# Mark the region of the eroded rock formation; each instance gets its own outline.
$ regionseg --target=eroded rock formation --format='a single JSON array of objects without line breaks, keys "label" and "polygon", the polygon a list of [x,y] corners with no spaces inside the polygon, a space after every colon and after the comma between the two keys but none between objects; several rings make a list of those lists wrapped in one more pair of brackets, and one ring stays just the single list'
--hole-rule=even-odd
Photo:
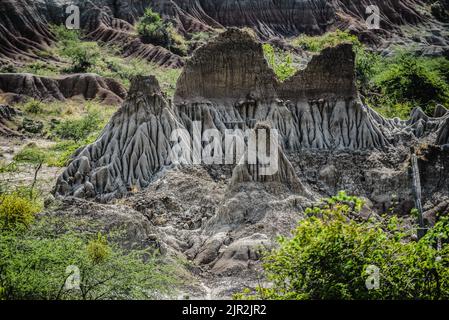
[{"label": "eroded rock formation", "polygon": [[[364,41],[385,48],[396,42],[421,44],[419,50],[428,54],[440,54],[448,48],[447,31],[441,21],[449,19],[443,5],[439,11],[434,8],[430,10],[425,0],[414,0],[398,1],[394,0],[360,1],[338,0],[333,1],[317,0],[248,1],[218,0],[164,0],[122,1],[102,0],[98,1],[82,0],[69,1],[65,0],[3,0],[0,4],[0,65],[17,64],[32,60],[51,60],[53,58],[39,54],[53,42],[54,38],[49,29],[49,24],[63,24],[67,17],[66,8],[73,4],[79,6],[81,15],[81,27],[87,35],[87,39],[103,41],[121,48],[125,57],[138,57],[163,66],[180,67],[185,63],[179,56],[159,46],[142,43],[136,34],[133,26],[143,14],[145,9],[150,6],[175,24],[183,34],[210,30],[214,28],[235,27],[252,27],[261,38],[265,38],[297,36],[303,33],[314,35],[337,29],[349,30],[358,35]],[[368,29],[365,21],[368,17],[366,8],[373,4],[379,7],[380,15],[380,30]],[[403,27],[427,29],[419,34],[403,32]]]},{"label": "eroded rock formation", "polygon": [[64,173],[59,179],[56,194],[72,194],[78,197],[96,198],[106,200],[125,194],[134,188],[140,189],[148,186],[155,174],[164,166],[169,164],[168,157],[171,149],[170,142],[171,133],[178,127],[177,121],[167,102],[162,95],[156,77],[137,77],[132,84],[127,99],[122,106],[112,118],[97,141],[80,151]]},{"label": "eroded rock formation", "polygon": [[79,74],[57,77],[50,77],[38,76],[30,74],[16,74],[10,73],[8,74],[0,74],[0,95],[3,99],[11,102],[18,101],[22,101],[27,97],[43,101],[52,101],[56,100],[63,101],[66,99],[79,97],[83,99],[97,99],[103,103],[107,104],[116,105],[120,104],[126,96],[126,90],[120,83],[113,79],[109,78],[104,78],[95,74]]},{"label": "eroded rock formation", "polygon": [[17,64],[25,61],[38,60],[44,59],[38,54],[47,49],[54,39],[49,29],[48,21],[39,12],[35,1],[29,0],[3,0],[0,4],[0,66],[10,64]]}]

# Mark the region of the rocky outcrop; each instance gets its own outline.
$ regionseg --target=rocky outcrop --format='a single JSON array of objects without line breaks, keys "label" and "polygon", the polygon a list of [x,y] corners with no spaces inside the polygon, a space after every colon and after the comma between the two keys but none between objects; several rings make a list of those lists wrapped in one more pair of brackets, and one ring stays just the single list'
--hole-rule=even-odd
[{"label": "rocky outcrop", "polygon": [[126,16],[127,20],[120,19],[126,11],[112,11],[109,7],[98,4],[89,3],[86,7],[88,14],[84,17],[83,26],[87,33],[86,38],[103,43],[110,46],[111,45],[118,47],[124,57],[136,58],[143,59],[155,64],[167,67],[181,67],[184,63],[181,57],[160,46],[143,43],[137,34],[133,25],[129,21],[133,22],[138,18],[137,14],[139,11],[143,15],[143,8],[133,11],[131,5],[127,6],[129,15]]},{"label": "rocky outcrop", "polygon": [[79,97],[83,99],[97,99],[103,103],[115,105],[120,104],[126,96],[126,90],[121,84],[114,80],[109,78],[104,78],[94,74],[79,74],[57,77],[46,77],[29,74],[0,74],[0,96],[4,96],[7,99],[21,101],[20,97],[28,97],[39,100],[46,101],[52,101],[56,100],[63,101],[66,99]]},{"label": "rocky outcrop", "polygon": [[267,121],[281,133],[284,148],[296,150],[302,148],[335,149],[381,149],[391,146],[394,142],[389,129],[382,124],[383,118],[362,105],[356,90],[354,68],[355,56],[350,44],[344,44],[324,50],[320,55],[314,57],[308,66],[283,83],[279,82],[265,60],[261,45],[247,33],[236,29],[230,29],[220,35],[208,45],[199,49],[185,68],[178,81],[175,96],[175,103],[182,118],[188,118],[201,108],[202,118],[211,118],[215,126],[233,128],[236,123],[248,128],[256,122]]},{"label": "rocky outcrop", "polygon": [[245,99],[249,95],[258,99],[270,99],[275,98],[276,94],[275,90],[276,84],[275,74],[268,66],[264,57],[262,47],[248,32],[242,32],[238,29],[230,29],[214,39],[206,45],[197,50],[184,69],[178,81],[175,96],[175,103],[181,103],[194,100],[199,101],[228,101],[233,104],[236,100]]},{"label": "rocky outcrop", "polygon": [[72,194],[78,197],[96,198],[103,201],[125,194],[134,188],[139,189],[147,187],[152,180],[154,175],[165,165],[169,164],[168,157],[171,149],[170,142],[172,131],[178,127],[177,121],[167,102],[162,95],[156,77],[137,77],[132,84],[127,99],[122,106],[112,118],[97,141],[81,150],[76,154],[76,158],[58,180],[56,193],[64,195]]}]

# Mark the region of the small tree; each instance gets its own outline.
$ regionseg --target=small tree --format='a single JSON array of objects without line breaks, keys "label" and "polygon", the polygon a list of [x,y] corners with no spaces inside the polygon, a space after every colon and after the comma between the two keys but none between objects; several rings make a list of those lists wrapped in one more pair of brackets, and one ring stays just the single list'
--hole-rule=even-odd
[{"label": "small tree", "polygon": [[161,46],[166,48],[174,53],[182,56],[187,54],[187,45],[184,38],[179,34],[171,23],[164,21],[158,13],[153,11],[150,7],[145,10],[144,16],[139,21],[137,25],[137,30],[143,42]]},{"label": "small tree", "polygon": [[162,46],[168,46],[171,44],[170,41],[171,40],[167,29],[167,24],[165,24],[161,17],[158,13],[153,11],[151,8],[146,8],[144,15],[139,21],[137,25],[137,30],[142,39],[145,43],[149,43]]}]

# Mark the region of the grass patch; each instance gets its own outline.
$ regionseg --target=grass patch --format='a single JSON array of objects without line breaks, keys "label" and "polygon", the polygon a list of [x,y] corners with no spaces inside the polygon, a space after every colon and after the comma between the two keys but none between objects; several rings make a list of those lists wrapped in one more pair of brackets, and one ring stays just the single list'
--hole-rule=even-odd
[{"label": "grass patch", "polygon": [[275,49],[272,45],[268,44],[263,44],[263,51],[266,59],[268,63],[275,73],[278,79],[282,82],[295,74],[297,70],[293,62],[293,58],[291,53],[280,50]]}]

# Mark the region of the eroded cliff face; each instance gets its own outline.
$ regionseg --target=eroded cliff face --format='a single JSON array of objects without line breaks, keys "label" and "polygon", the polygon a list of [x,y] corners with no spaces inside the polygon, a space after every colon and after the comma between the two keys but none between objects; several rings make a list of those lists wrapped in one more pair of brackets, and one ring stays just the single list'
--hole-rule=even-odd
[{"label": "eroded cliff face", "polygon": [[39,14],[36,4],[32,1],[27,1],[5,0],[0,3],[0,64],[13,63],[34,60],[41,60],[38,53],[45,50],[51,43],[54,39],[48,28],[48,22],[43,16]]}]

